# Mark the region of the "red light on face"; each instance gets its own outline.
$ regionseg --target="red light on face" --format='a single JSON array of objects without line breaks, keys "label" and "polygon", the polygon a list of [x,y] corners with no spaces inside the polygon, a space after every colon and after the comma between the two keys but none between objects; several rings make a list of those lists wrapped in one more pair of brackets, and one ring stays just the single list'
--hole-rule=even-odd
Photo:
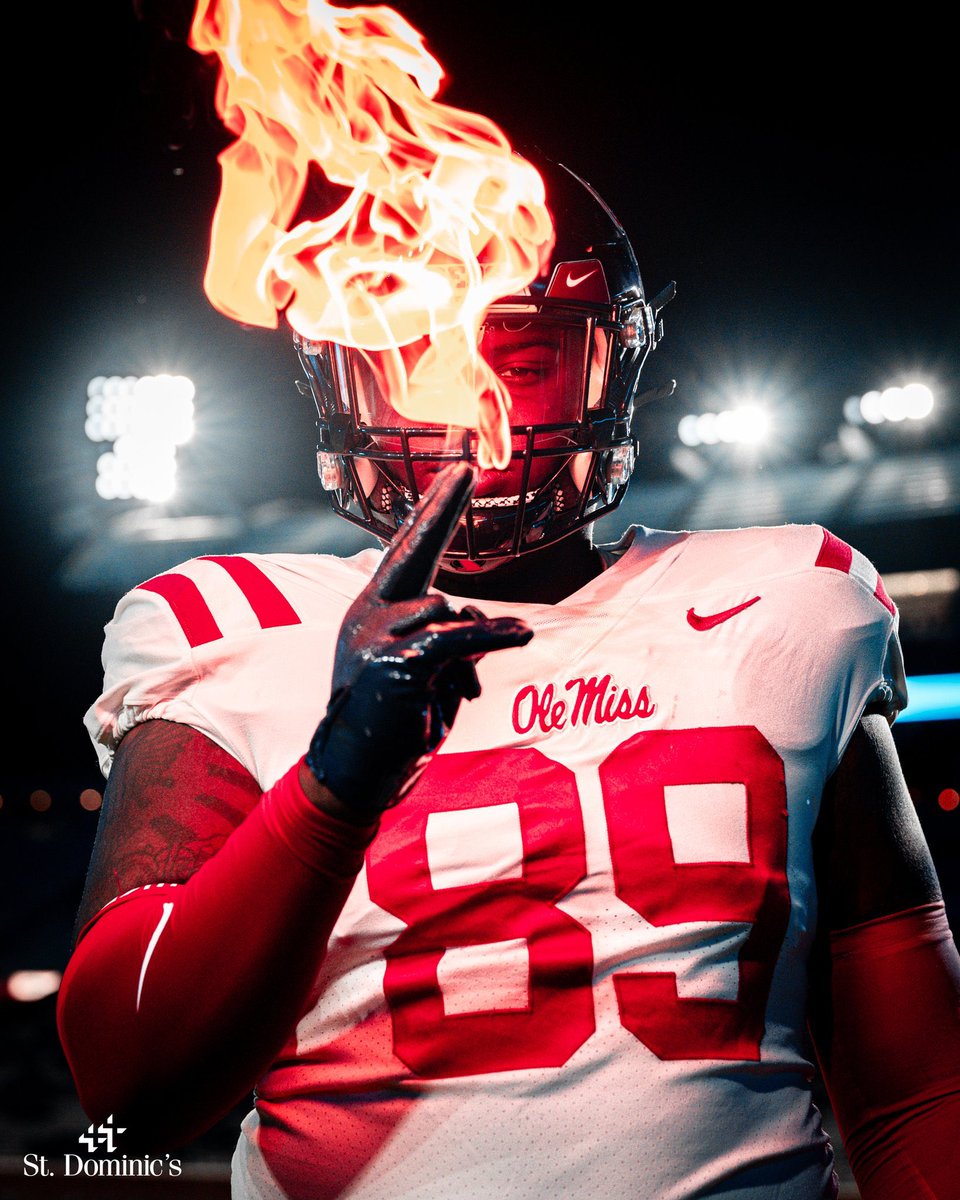
[{"label": "red light on face", "polygon": [[941,791],[938,797],[938,804],[941,809],[945,811],[952,811],[957,809],[960,804],[960,794],[956,789],[950,788],[946,788]]}]

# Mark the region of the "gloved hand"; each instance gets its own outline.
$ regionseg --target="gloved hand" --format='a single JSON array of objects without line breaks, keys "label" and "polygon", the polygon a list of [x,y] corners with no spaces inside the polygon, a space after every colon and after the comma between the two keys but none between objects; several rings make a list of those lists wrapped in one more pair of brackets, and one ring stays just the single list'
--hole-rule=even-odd
[{"label": "gloved hand", "polygon": [[346,613],[338,637],[329,707],[311,742],[305,762],[316,778],[338,799],[357,824],[370,824],[409,790],[451,728],[462,698],[473,699],[481,694],[474,663],[487,652],[526,644],[533,633],[524,622],[510,618],[489,619],[472,606],[455,612],[441,595],[427,595],[442,556],[476,485],[471,467],[465,463],[453,463],[441,472],[392,541],[374,575]]}]

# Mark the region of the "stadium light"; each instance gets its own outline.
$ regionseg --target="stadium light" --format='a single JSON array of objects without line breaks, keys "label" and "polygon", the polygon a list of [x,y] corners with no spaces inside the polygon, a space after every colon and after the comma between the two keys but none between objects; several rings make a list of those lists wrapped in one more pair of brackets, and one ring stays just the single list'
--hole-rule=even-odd
[{"label": "stadium light", "polygon": [[851,424],[879,425],[884,423],[917,422],[924,421],[932,415],[935,405],[935,397],[929,386],[920,382],[912,382],[902,386],[891,386],[881,390],[870,390],[860,396],[852,396],[847,399],[843,409],[845,419]]},{"label": "stadium light", "polygon": [[185,376],[163,375],[142,377],[98,376],[88,383],[85,428],[86,437],[95,443],[110,442],[113,448],[100,455],[97,465],[96,491],[105,499],[138,499],[161,503],[174,495],[176,479],[176,448],[190,440],[194,431],[194,384]]},{"label": "stadium light", "polygon": [[685,415],[679,423],[677,433],[684,445],[693,448],[703,445],[727,444],[756,445],[766,440],[771,428],[771,421],[768,411],[758,404],[744,404],[734,408],[721,411]]}]

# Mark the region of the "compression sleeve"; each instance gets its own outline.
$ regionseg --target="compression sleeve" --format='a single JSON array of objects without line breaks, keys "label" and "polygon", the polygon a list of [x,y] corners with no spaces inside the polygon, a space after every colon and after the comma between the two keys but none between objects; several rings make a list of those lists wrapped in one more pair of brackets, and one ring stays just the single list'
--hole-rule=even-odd
[{"label": "compression sleeve", "polygon": [[85,1112],[96,1121],[111,1115],[126,1128],[125,1143],[155,1150],[192,1140],[242,1100],[281,1049],[305,1009],[333,927],[359,871],[376,826],[358,828],[326,815],[310,803],[299,784],[297,764],[271,788],[222,846],[186,883],[147,885],[112,900],[85,928],[61,981],[57,1017],[61,1040]]},{"label": "compression sleeve", "polygon": [[863,1200],[946,1200],[957,1195],[959,1172],[956,1147],[960,1118],[960,961],[941,901],[897,913],[831,934],[832,1031],[821,1058],[828,1090],[848,1157]]}]

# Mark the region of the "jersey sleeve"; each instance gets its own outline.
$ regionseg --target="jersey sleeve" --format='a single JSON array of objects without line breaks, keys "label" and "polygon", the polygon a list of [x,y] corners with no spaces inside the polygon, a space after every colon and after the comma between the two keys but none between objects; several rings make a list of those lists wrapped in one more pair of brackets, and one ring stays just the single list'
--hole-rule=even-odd
[{"label": "jersey sleeve", "polygon": [[104,676],[102,693],[85,713],[84,724],[94,746],[102,773],[108,776],[119,741],[137,724],[150,719],[169,719],[191,724],[197,723],[191,704],[191,694],[198,681],[199,673],[188,639],[167,601],[158,593],[137,587],[125,595],[117,605],[113,618],[106,626],[102,654]]},{"label": "jersey sleeve", "polygon": [[839,631],[846,645],[841,703],[838,708],[837,763],[864,713],[882,713],[892,725],[898,713],[906,707],[908,699],[902,649],[899,638],[899,615],[876,568],[867,557],[825,528],[819,527],[820,544],[814,567],[828,573],[826,577],[840,584],[839,593],[834,595],[829,605],[830,624]]},{"label": "jersey sleeve", "polygon": [[327,703],[337,631],[350,602],[370,575],[371,561],[362,554],[345,561],[322,555],[211,555],[192,559],[138,586],[122,598],[106,628],[102,654],[104,671],[103,691],[84,718],[105,776],[123,737],[137,724],[154,718],[175,721],[198,730],[236,759],[266,789],[303,753]]}]

